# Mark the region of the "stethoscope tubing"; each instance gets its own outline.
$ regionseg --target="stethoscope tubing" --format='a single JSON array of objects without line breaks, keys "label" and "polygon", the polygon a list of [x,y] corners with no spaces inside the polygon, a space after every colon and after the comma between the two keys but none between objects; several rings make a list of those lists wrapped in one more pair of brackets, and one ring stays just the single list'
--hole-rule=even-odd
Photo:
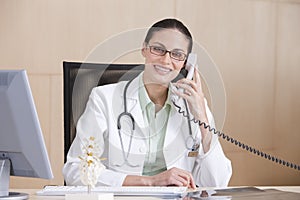
[{"label": "stethoscope tubing", "polygon": [[[128,161],[128,159],[132,144],[132,140],[135,129],[135,122],[134,118],[132,114],[128,112],[127,107],[127,91],[130,84],[133,80],[133,79],[126,83],[123,94],[124,110],[122,113],[120,113],[117,119],[117,127],[120,141],[122,152],[122,156],[123,154],[124,162],[123,161],[122,165],[116,165],[118,166],[122,166],[125,164],[126,164],[131,167],[136,167],[140,165],[136,165],[132,164]],[[132,128],[131,133],[127,155],[125,153],[124,143],[123,142],[121,130],[121,121],[122,117],[126,117],[125,116],[129,117],[131,121],[132,124]],[[188,144],[186,144],[187,149],[192,150],[193,148],[196,144],[195,144],[197,141],[192,135],[191,123],[190,116],[186,100],[184,100],[185,108],[186,106],[187,116],[189,117],[187,117],[189,132],[189,139],[190,137],[193,141],[193,147],[191,148],[188,147]]]}]

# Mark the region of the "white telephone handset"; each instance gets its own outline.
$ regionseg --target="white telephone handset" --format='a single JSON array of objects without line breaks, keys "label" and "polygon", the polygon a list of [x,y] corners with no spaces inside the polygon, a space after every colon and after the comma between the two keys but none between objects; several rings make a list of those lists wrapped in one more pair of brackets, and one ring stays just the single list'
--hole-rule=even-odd
[{"label": "white telephone handset", "polygon": [[[197,63],[197,55],[194,53],[190,53],[187,60],[185,68],[188,72],[187,76],[186,78],[190,80],[192,80],[194,73],[195,67]],[[175,102],[176,101],[180,98],[177,95],[173,94],[171,96],[171,101]],[[176,87],[171,84],[171,86],[173,90],[176,90],[178,89]],[[178,90],[179,92],[184,92],[182,88],[181,88],[179,89]]]}]

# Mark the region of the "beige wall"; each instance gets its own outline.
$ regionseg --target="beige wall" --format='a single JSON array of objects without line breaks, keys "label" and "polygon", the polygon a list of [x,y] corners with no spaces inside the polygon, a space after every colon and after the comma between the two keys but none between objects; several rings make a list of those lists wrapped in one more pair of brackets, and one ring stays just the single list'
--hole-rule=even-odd
[{"label": "beige wall", "polygon": [[[195,40],[205,48],[219,68],[223,80],[226,93],[226,118],[223,131],[238,139],[269,153],[274,154],[291,161],[300,164],[300,135],[298,126],[300,118],[300,81],[298,77],[300,73],[300,1],[296,0],[192,0],[186,1],[182,0],[150,1],[132,0],[126,1],[116,0],[112,1],[48,0],[0,0],[0,69],[10,69],[23,68],[27,69],[55,177],[52,181],[14,177],[11,181],[11,186],[26,188],[35,187],[39,188],[46,184],[63,184],[63,179],[61,171],[63,164],[63,127],[62,60],[84,61],[92,49],[114,35],[137,28],[143,28],[164,17],[177,17],[186,23],[192,32]],[[233,174],[230,185],[300,185],[300,175],[299,171],[288,169],[250,154],[222,141],[226,155],[231,159],[233,166]],[[128,62],[143,62],[142,58],[134,55],[133,59],[126,58]]]}]

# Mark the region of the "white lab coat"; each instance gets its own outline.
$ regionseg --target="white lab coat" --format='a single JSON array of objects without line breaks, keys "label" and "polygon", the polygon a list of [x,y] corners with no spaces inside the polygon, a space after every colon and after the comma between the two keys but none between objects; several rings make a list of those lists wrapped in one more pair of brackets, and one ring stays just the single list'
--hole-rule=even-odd
[{"label": "white lab coat", "polygon": [[[63,169],[63,174],[67,185],[82,185],[80,178],[79,165],[80,159],[77,157],[82,154],[82,139],[93,136],[97,138],[101,148],[102,158],[107,158],[102,163],[107,167],[100,176],[96,185],[121,186],[127,174],[134,175],[141,175],[143,170],[143,166],[147,149],[146,148],[146,139],[149,133],[143,119],[142,111],[139,103],[138,90],[140,75],[130,83],[127,92],[127,110],[131,113],[135,120],[135,125],[130,152],[128,155],[128,161],[132,166],[124,165],[124,159],[117,127],[117,121],[118,117],[124,110],[124,102],[123,97],[124,88],[127,82],[123,82],[94,88],[91,93],[85,111],[79,120],[77,126],[77,134],[68,153],[67,160]],[[204,154],[201,145],[198,157],[188,157],[187,141],[189,136],[187,119],[177,112],[176,108],[172,105],[168,121],[163,150],[166,165],[168,169],[175,167],[183,169],[191,172],[198,186],[209,187],[222,187],[227,186],[232,173],[231,162],[226,158],[216,135],[213,135],[210,150]],[[122,120],[122,130],[121,134],[126,156],[128,151],[131,135],[132,127],[130,119],[125,116]],[[197,124],[191,122],[193,131],[193,137],[197,137],[201,142],[201,135],[200,130]],[[214,127],[214,121],[211,113],[206,104],[209,123]],[[178,103],[185,109],[183,101],[179,99]]]}]

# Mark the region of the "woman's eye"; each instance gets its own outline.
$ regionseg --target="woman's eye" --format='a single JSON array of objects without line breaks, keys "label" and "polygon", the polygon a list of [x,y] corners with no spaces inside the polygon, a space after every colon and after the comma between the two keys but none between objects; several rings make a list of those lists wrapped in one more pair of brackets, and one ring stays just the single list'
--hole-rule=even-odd
[{"label": "woman's eye", "polygon": [[181,52],[172,52],[172,55],[177,58],[181,58],[183,55],[183,53]]},{"label": "woman's eye", "polygon": [[165,49],[158,47],[154,47],[154,50],[158,52],[163,53],[165,52]]}]

